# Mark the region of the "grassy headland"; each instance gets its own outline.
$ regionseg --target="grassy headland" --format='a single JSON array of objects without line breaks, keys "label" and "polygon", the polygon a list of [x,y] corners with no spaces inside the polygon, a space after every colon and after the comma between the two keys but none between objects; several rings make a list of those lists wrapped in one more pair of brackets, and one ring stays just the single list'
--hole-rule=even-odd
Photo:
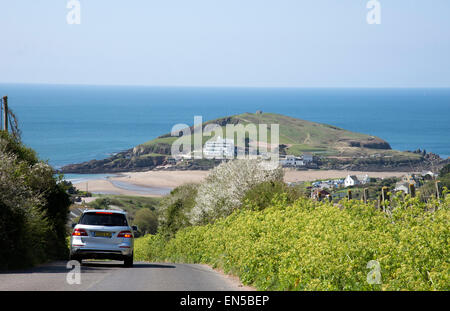
[{"label": "grassy headland", "polygon": [[[234,139],[235,145],[239,144],[244,145],[243,141],[238,141],[238,137],[245,141],[245,146],[255,146],[263,136],[259,133],[256,141],[250,139],[245,127],[250,124],[268,124],[267,143],[271,144],[271,137],[270,124],[279,124],[279,146],[281,155],[300,155],[304,153],[313,153],[316,157],[316,167],[326,169],[377,170],[404,170],[413,171],[414,167],[422,169],[431,165],[439,164],[442,160],[432,154],[424,154],[416,152],[408,152],[392,150],[389,143],[380,138],[370,135],[353,132],[330,125],[307,121],[272,113],[245,113],[209,121],[203,123],[202,128],[210,124],[216,124],[225,136],[227,125],[234,125],[236,130]],[[170,157],[172,143],[179,137],[174,137],[169,133],[156,138],[103,160],[94,160],[78,164],[67,165],[60,170],[65,173],[107,173],[151,170],[161,165],[167,164]],[[220,161],[201,159],[203,160],[190,160],[171,166],[172,170],[187,170],[210,169],[218,165]],[[194,144],[193,134],[185,137],[185,141],[190,142],[193,150]],[[213,136],[202,136],[202,144],[206,143]],[[194,127],[190,127],[191,133]]]}]

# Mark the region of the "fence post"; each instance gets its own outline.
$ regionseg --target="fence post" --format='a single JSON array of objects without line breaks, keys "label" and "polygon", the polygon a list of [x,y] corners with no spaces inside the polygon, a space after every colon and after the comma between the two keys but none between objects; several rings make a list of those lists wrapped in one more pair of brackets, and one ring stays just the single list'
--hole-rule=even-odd
[{"label": "fence post", "polygon": [[436,197],[438,201],[440,199],[439,188],[439,183],[440,183],[437,179],[435,183],[436,191]]},{"label": "fence post", "polygon": [[384,201],[389,200],[389,197],[387,193],[388,191],[388,187],[384,186],[382,189],[382,200]]},{"label": "fence post", "polygon": [[368,189],[366,188],[364,188],[363,193],[363,201],[366,205],[367,204],[368,198]]},{"label": "fence post", "polygon": [[416,194],[415,188],[414,184],[409,184],[409,193],[412,199],[413,198],[417,195]]},{"label": "fence post", "polygon": [[383,204],[382,203],[383,207],[383,211],[385,211],[385,202],[389,200],[389,197],[387,193],[388,191],[388,187],[384,186],[385,187],[382,187],[381,199]]}]

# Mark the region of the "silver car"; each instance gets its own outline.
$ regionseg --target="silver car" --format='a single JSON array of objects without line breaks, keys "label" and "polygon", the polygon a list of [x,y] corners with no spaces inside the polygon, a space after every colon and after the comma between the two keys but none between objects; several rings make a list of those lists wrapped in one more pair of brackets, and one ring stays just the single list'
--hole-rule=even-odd
[{"label": "silver car", "polygon": [[129,267],[133,266],[134,232],[138,228],[134,226],[130,227],[126,216],[126,212],[111,210],[86,210],[81,216],[78,224],[74,225],[70,243],[71,247],[70,252],[70,260],[77,260],[81,263],[83,259],[89,258],[123,260],[125,266]]}]

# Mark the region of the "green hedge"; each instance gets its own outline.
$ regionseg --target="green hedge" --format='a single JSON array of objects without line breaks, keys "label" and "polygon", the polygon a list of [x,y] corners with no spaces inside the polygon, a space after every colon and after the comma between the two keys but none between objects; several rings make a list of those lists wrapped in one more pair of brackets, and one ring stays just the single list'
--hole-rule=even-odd
[{"label": "green hedge", "polygon": [[[449,277],[450,273],[449,256],[449,196],[442,202],[421,203],[418,199],[407,198],[405,202],[397,202],[395,210],[385,213],[358,201],[343,201],[339,205],[302,198],[290,205],[282,196],[278,196],[267,209],[261,211],[241,210],[210,225],[189,227],[179,231],[173,239],[167,241],[160,235],[149,235],[137,240],[135,253],[138,260],[179,262],[208,264],[239,276],[243,284],[252,285],[261,290],[450,290]],[[380,264],[381,284],[369,284],[366,279],[370,270],[367,266],[370,260],[376,260]]]},{"label": "green hedge", "polygon": [[0,269],[20,268],[44,262],[48,260],[66,258],[68,254],[68,248],[65,242],[67,217],[70,200],[63,186],[57,182],[53,175],[53,169],[44,162],[39,161],[34,151],[3,131],[0,135]]}]

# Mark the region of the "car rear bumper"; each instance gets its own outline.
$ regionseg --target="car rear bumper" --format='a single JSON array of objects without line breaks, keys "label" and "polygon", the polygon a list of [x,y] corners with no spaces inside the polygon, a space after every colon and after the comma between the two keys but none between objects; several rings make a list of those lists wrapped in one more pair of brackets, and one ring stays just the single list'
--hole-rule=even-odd
[{"label": "car rear bumper", "polygon": [[117,246],[101,247],[96,247],[87,245],[83,246],[72,246],[71,251],[71,256],[75,256],[80,258],[84,258],[89,259],[87,258],[106,259],[121,259],[125,257],[130,257],[133,253],[133,248],[129,245],[121,244]]}]

